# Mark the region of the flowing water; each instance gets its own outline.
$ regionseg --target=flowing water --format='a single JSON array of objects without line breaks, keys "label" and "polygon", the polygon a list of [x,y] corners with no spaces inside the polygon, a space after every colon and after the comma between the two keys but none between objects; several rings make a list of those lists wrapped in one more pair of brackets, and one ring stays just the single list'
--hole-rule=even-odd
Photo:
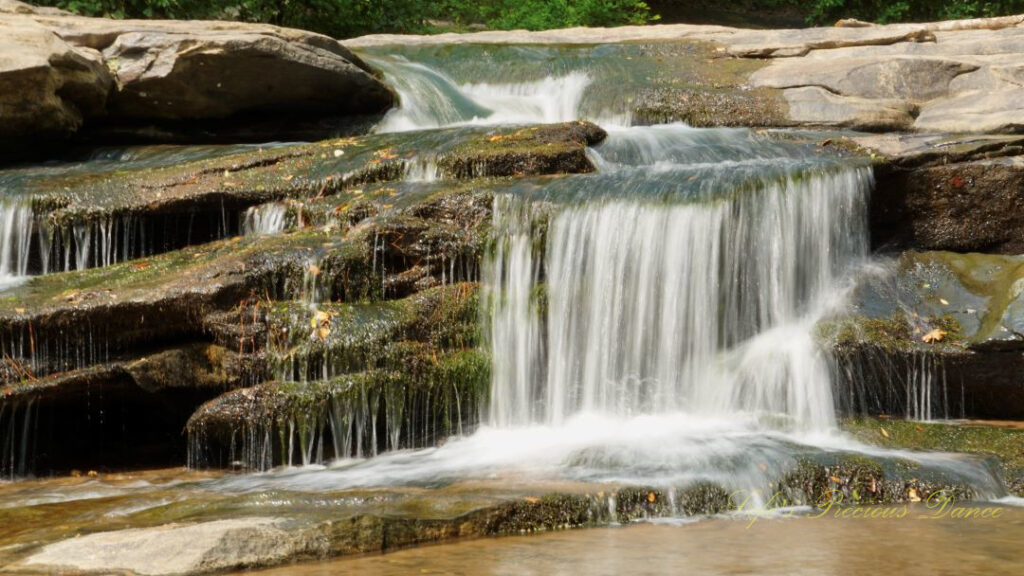
[{"label": "flowing water", "polygon": [[1024,538],[1024,509],[1005,508],[999,519],[955,519],[950,511],[938,513],[921,506],[912,506],[904,518],[856,520],[824,517],[797,516],[787,520],[762,520],[750,525],[746,520],[718,519],[675,525],[654,524],[471,541],[309,565],[259,571],[257,575],[322,576],[346,573],[386,576],[412,574],[504,576],[539,575],[658,575],[679,573],[713,575],[753,574],[782,576],[836,574],[967,575],[1014,576],[1020,572],[1021,552],[1019,545]]},{"label": "flowing water", "polygon": [[[435,487],[475,481],[537,485],[561,482],[614,483],[675,488],[709,481],[731,490],[764,490],[806,458],[858,453],[885,463],[915,461],[922,471],[970,486],[978,499],[1004,498],[1007,490],[985,461],[962,455],[880,450],[856,442],[837,431],[832,360],[813,337],[817,321],[843,311],[855,279],[870,259],[866,213],[874,176],[866,163],[826,156],[797,137],[736,129],[696,129],[683,125],[629,126],[629,114],[602,98],[610,72],[560,60],[547,67],[531,63],[529,77],[503,82],[499,71],[473,76],[474,70],[445,70],[434,60],[378,53],[367,58],[383,70],[403,102],[376,127],[379,132],[419,131],[450,126],[539,123],[591,118],[610,131],[607,140],[589,151],[597,172],[566,177],[525,179],[495,184],[493,243],[483,264],[484,308],[493,373],[489,406],[477,431],[426,449],[365,453],[345,434],[334,434],[334,453],[357,455],[327,463],[323,458],[325,438],[303,445],[302,467],[203,479],[198,494],[311,493],[390,486]],[[20,281],[27,273],[32,245],[49,255],[31,209],[13,197],[0,201],[0,283]],[[665,550],[673,528],[648,526],[630,531],[597,533],[558,545],[561,550],[600,550],[599,540],[615,533],[613,550]],[[110,230],[82,231],[62,254],[68,270],[135,256],[89,240],[124,233],[125,225],[112,223]],[[239,230],[246,234],[277,234],[289,226],[287,205],[275,203],[251,208],[242,215]],[[343,407],[315,427],[347,429],[353,418],[376,418],[378,411]],[[405,186],[437,180],[436,166],[426,159],[409,166]],[[908,417],[932,416],[930,381],[921,381]],[[509,573],[508,558],[480,544],[475,552],[491,573]],[[777,530],[780,538],[797,541],[818,530],[819,523],[795,522]],[[29,427],[30,406],[0,417],[0,426]],[[17,446],[4,444],[2,454],[17,471]],[[351,565],[382,571],[382,565],[369,558]],[[543,556],[543,540],[523,553]],[[711,523],[691,529],[699,534],[715,531]],[[158,499],[192,497],[188,491],[172,497],[162,490]],[[676,560],[670,555],[656,560],[665,568]],[[596,568],[608,558],[588,557]],[[651,561],[647,553],[629,562]],[[699,536],[692,550],[704,550]],[[841,531],[834,522],[819,525]]]}]

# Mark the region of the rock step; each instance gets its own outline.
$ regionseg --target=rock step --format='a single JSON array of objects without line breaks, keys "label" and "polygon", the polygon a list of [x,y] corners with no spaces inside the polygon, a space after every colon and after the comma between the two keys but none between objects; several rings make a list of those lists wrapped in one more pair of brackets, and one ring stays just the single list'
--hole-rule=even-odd
[{"label": "rock step", "polygon": [[[432,170],[431,178],[450,180],[590,172],[593,168],[585,149],[606,137],[604,131],[590,123],[567,123],[524,128],[456,129],[329,140],[307,145],[252,147],[226,155],[213,149],[214,158],[176,161],[190,152],[141,149],[131,153],[138,159],[124,163],[97,162],[94,171],[45,169],[19,171],[6,176],[14,196],[0,201],[0,211],[25,210],[18,218],[4,220],[6,237],[18,239],[26,252],[16,254],[17,264],[32,273],[99,266],[234,235],[252,228],[252,210],[263,203],[291,201],[281,207],[286,211],[314,199],[337,196],[353,199],[372,183],[402,181],[413,169]],[[291,222],[305,214],[292,212]]]}]

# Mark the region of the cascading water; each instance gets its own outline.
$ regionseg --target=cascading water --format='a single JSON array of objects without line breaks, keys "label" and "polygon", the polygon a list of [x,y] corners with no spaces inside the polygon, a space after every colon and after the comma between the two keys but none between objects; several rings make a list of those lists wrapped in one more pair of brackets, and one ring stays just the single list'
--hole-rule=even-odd
[{"label": "cascading water", "polygon": [[[589,178],[588,189],[616,186],[618,172],[628,172],[633,189],[624,196],[553,209],[543,253],[533,254],[529,205],[501,196],[495,202],[496,251],[490,263],[494,306],[491,334],[495,364],[490,423],[500,426],[545,422],[558,424],[578,413],[597,413],[619,417],[678,412],[726,416],[741,412],[785,417],[795,427],[827,431],[835,423],[827,362],[809,334],[816,318],[835,302],[843,272],[867,254],[866,201],[872,178],[867,168],[831,168],[774,177],[769,174],[750,189],[730,190],[727,178],[718,179],[719,188],[665,203],[665,182],[693,180],[695,166],[706,165],[707,157],[673,158],[707,137],[706,131],[665,127],[633,129],[613,136],[595,155],[608,174]],[[732,148],[750,144],[743,133],[721,134]],[[546,290],[546,317],[539,316],[536,294]],[[636,169],[643,167],[658,172],[653,178]],[[636,163],[616,163],[627,155]],[[537,339],[547,333],[546,346]]]},{"label": "cascading water", "polygon": [[27,275],[28,270],[34,220],[34,215],[29,205],[15,202],[0,201],[0,289],[18,282]]},{"label": "cascading water", "polygon": [[552,75],[536,81],[515,83],[471,83],[459,84],[441,72],[403,58],[377,57],[369,60],[384,71],[388,80],[398,93],[401,106],[391,111],[375,129],[379,132],[400,132],[461,125],[531,124],[570,121],[580,118],[580,106],[585,91],[592,81],[584,71],[573,71],[560,75]]},{"label": "cascading water", "polygon": [[[871,451],[836,432],[829,359],[812,338],[815,321],[842,305],[847,275],[867,254],[866,203],[872,181],[871,168],[824,157],[812,148],[743,130],[699,130],[680,125],[620,128],[628,114],[594,118],[611,132],[607,141],[590,152],[597,173],[496,184],[493,215],[494,243],[483,272],[493,367],[489,410],[478,432],[427,450],[376,453],[377,447],[400,448],[401,423],[408,418],[373,390],[350,387],[350,395],[307,423],[288,419],[280,431],[269,426],[239,430],[253,454],[244,457],[265,469],[275,462],[272,443],[284,443],[286,462],[308,464],[322,461],[325,441],[342,457],[333,470],[232,477],[218,483],[229,489],[280,486],[327,490],[387,484],[427,485],[478,478],[559,479],[675,486],[708,481],[729,489],[766,489],[805,456],[851,451],[913,460],[962,478],[982,495],[1001,496],[1001,486],[985,467],[952,456]],[[555,122],[581,119],[596,75],[584,68],[554,68],[522,82],[500,82],[494,77],[459,82],[439,70],[397,57],[369,56],[394,85],[402,101],[376,129],[383,133],[451,126]],[[31,213],[4,210],[4,273],[21,274],[22,238],[32,234]],[[283,225],[285,210],[272,204],[250,210],[242,221],[247,233],[274,233]],[[111,251],[90,241],[116,233],[105,230],[98,236],[81,229],[60,240],[78,252],[82,268],[98,252],[103,262]],[[319,263],[307,262],[306,305],[313,309],[325,296],[318,284]],[[422,157],[407,168],[409,181],[438,179],[436,163]],[[374,240],[373,272],[385,263]],[[279,380],[306,383],[304,370],[297,377],[279,375]],[[928,414],[922,400],[913,413]],[[424,443],[440,436],[425,430]],[[324,366],[323,378],[339,377]]]},{"label": "cascading water", "polygon": [[282,233],[287,224],[288,208],[286,204],[279,202],[272,202],[248,208],[243,214],[240,228],[243,235],[270,235]]}]

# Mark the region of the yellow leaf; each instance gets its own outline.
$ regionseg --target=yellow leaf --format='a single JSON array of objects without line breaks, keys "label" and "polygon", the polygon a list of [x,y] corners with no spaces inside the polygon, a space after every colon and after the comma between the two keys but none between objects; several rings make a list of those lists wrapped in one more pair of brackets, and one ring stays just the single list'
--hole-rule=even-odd
[{"label": "yellow leaf", "polygon": [[540,500],[538,498],[534,497],[524,497],[524,500],[532,504],[536,504]]},{"label": "yellow leaf", "polygon": [[23,308],[19,307],[20,308],[15,308],[15,312],[18,314],[24,314],[26,310],[27,309]]},{"label": "yellow leaf", "polygon": [[879,429],[882,436],[886,438],[890,438],[890,434],[883,428],[879,427],[881,428]]},{"label": "yellow leaf", "polygon": [[647,497],[648,501],[652,503],[656,501],[656,495],[652,492],[650,492]]},{"label": "yellow leaf", "polygon": [[948,306],[949,304],[950,303],[946,300],[942,298],[939,299],[939,300],[942,305]]},{"label": "yellow leaf", "polygon": [[922,342],[931,344],[932,343],[941,342],[948,333],[938,328],[936,328],[922,336]]},{"label": "yellow leaf", "polygon": [[318,325],[329,324],[330,322],[330,318],[329,314],[323,311],[316,311],[314,316],[314,320]]}]

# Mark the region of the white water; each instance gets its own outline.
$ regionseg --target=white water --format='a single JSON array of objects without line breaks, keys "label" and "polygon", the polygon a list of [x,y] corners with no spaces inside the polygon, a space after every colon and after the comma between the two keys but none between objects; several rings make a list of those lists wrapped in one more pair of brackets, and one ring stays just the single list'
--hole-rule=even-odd
[{"label": "white water", "polygon": [[20,203],[4,201],[0,201],[0,290],[19,283],[27,276],[34,221],[34,215],[30,206]]},{"label": "white water", "polygon": [[[397,132],[466,125],[531,124],[579,120],[581,103],[591,80],[585,72],[575,71],[557,76],[550,76],[533,82],[511,83],[486,82],[459,84],[444,74],[421,64],[398,58],[370,59],[384,71],[388,81],[398,93],[400,105],[388,113],[376,128],[377,132]],[[623,123],[621,118],[611,116],[600,119],[603,125]]]},{"label": "white water", "polygon": [[272,202],[250,207],[242,214],[240,228],[243,235],[273,235],[281,233],[287,225],[287,216],[288,208],[287,204],[280,202]]},{"label": "white water", "polygon": [[[872,178],[868,168],[825,166],[807,172],[792,158],[779,160],[779,150],[750,143],[746,131],[709,131],[664,127],[614,131],[608,144],[593,151],[603,174],[562,179],[587,192],[568,203],[542,201],[509,194],[497,194],[494,204],[494,249],[484,268],[493,366],[492,399],[485,425],[470,436],[452,439],[440,447],[339,460],[329,465],[222,479],[216,486],[227,491],[277,489],[311,491],[387,485],[434,485],[462,481],[495,481],[509,486],[570,480],[676,487],[709,481],[730,490],[767,490],[802,458],[856,452],[876,459],[903,458],[972,486],[980,497],[997,498],[1006,494],[996,477],[975,459],[953,455],[886,451],[856,443],[836,430],[829,364],[811,335],[814,324],[822,315],[843,307],[850,272],[867,256],[866,205]],[[789,176],[766,170],[757,187],[736,176],[737,166],[794,165]]]},{"label": "white water", "polygon": [[[495,202],[496,251],[488,272],[493,307],[491,335],[494,369],[490,416],[492,425],[507,426],[543,422],[557,424],[578,413],[597,413],[621,417],[677,412],[728,417],[749,413],[781,418],[794,427],[827,431],[835,424],[828,363],[810,335],[815,321],[842,297],[844,272],[867,256],[866,201],[872,180],[868,168],[845,168],[761,182],[758,190],[727,193],[720,200],[664,204],[636,196],[563,207],[550,220],[544,254],[533,254],[529,206],[501,196]],[[657,147],[645,147],[639,160],[667,168],[671,154],[657,155]],[[541,318],[536,303],[542,260],[547,294],[547,315]],[[671,140],[694,130],[680,128],[660,133]],[[644,175],[631,166],[636,184],[642,191]],[[603,162],[606,170],[616,170],[614,162]]]}]

